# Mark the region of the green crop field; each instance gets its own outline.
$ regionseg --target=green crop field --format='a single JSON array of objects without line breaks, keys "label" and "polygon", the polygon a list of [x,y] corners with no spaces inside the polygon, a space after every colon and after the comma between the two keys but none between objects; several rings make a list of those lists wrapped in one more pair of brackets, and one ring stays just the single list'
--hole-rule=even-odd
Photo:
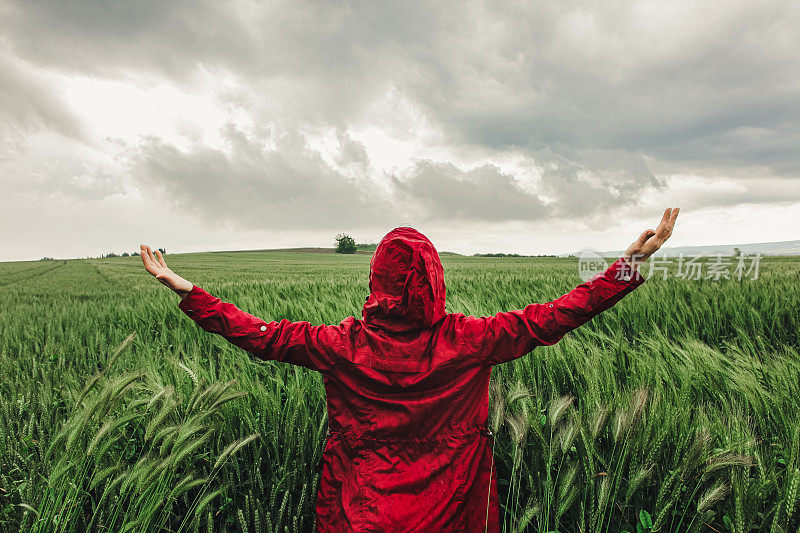
[{"label": "green crop field", "polygon": [[[178,298],[144,271],[139,258],[0,263],[0,531],[306,531],[313,528],[318,465],[326,434],[325,401],[320,376],[308,370],[256,359],[217,336],[203,332],[177,308]],[[800,258],[764,258],[757,280],[652,278],[613,308],[558,343],[493,370],[491,411],[504,531],[570,532],[633,531],[797,531],[800,475]],[[292,252],[171,254],[167,261],[176,272],[219,297],[261,317],[334,323],[359,312],[367,292],[369,256]],[[486,315],[556,298],[579,283],[575,259],[444,257],[449,312]]]}]

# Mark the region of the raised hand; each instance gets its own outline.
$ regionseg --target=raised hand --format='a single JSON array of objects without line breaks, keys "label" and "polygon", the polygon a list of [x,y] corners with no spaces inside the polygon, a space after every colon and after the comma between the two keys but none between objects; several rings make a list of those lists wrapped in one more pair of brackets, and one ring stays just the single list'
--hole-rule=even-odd
[{"label": "raised hand", "polygon": [[193,284],[175,273],[168,267],[160,251],[156,250],[155,255],[149,246],[142,244],[140,246],[140,254],[146,270],[156,278],[160,282],[168,287],[178,294],[181,298],[185,297],[193,288]]},{"label": "raised hand", "polygon": [[649,229],[644,231],[636,241],[630,245],[623,255],[623,258],[631,264],[635,269],[657,251],[671,235],[679,212],[679,208],[667,208],[664,213],[660,222],[656,230]]}]

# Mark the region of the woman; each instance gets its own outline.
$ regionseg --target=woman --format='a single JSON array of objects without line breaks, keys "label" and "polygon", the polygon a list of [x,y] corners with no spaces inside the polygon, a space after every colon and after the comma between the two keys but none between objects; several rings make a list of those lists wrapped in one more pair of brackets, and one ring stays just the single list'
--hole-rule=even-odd
[{"label": "woman", "polygon": [[141,245],[141,256],[147,271],[182,297],[179,307],[204,330],[221,335],[234,344],[266,360],[282,361],[322,372],[327,396],[329,435],[323,456],[321,479],[316,505],[318,529],[324,531],[499,531],[498,502],[491,435],[487,428],[489,380],[492,366],[521,357],[537,346],[554,344],[570,331],[611,306],[645,281],[636,268],[670,238],[679,209],[666,209],[657,230],[646,231],[605,271],[556,300],[482,318],[445,312],[445,287],[439,254],[428,239],[412,228],[398,227],[383,237],[372,258],[369,282],[370,293],[363,307],[363,319],[348,317],[338,325],[319,325],[285,320],[268,322],[225,303],[170,270],[160,252]]}]

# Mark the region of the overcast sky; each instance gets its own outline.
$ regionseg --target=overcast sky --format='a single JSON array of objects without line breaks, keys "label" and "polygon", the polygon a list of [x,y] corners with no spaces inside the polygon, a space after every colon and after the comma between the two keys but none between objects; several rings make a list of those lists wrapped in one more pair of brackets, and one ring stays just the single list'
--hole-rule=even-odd
[{"label": "overcast sky", "polygon": [[412,225],[427,234],[441,251],[476,252],[561,253],[585,248],[622,249],[671,205],[683,208],[670,245],[696,245],[800,239],[800,3],[793,1],[551,2],[182,2],[0,1],[0,181],[1,260],[80,257],[135,250],[142,241],[172,252],[332,245],[334,234],[346,231],[362,242],[374,242],[396,225]]}]

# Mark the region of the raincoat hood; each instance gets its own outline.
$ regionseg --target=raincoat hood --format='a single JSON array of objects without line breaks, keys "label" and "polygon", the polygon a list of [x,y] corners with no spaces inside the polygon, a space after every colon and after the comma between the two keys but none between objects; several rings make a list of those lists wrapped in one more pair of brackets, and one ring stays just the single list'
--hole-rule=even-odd
[{"label": "raincoat hood", "polygon": [[370,293],[363,308],[363,319],[367,325],[398,333],[429,328],[445,316],[445,301],[446,293],[442,265],[437,251],[431,242],[421,233],[411,227],[398,227],[387,234],[378,245],[371,260],[369,283]]}]

